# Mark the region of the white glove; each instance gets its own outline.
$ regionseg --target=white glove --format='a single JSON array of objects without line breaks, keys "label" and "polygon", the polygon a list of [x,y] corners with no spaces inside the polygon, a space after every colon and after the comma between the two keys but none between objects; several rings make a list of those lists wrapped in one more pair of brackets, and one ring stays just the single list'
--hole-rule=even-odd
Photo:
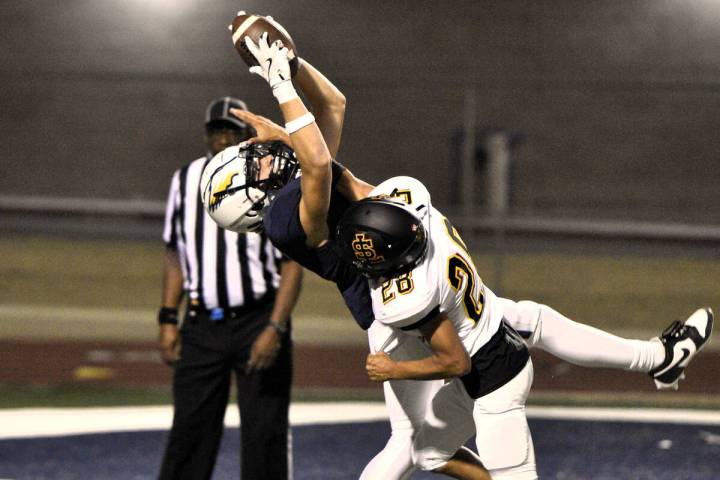
[{"label": "white glove", "polygon": [[268,33],[264,32],[260,37],[257,46],[249,36],[246,36],[244,40],[247,47],[260,65],[250,67],[249,72],[256,74],[266,80],[272,89],[274,95],[280,104],[285,103],[293,99],[298,97],[291,80],[291,75],[288,56],[289,50],[284,46],[280,40],[275,41],[272,45],[268,45]]}]

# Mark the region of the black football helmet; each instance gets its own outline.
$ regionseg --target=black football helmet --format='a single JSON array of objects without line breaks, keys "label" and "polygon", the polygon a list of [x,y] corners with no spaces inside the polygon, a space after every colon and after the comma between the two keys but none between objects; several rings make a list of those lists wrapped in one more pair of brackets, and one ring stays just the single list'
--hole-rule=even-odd
[{"label": "black football helmet", "polygon": [[427,233],[420,219],[408,210],[404,204],[385,197],[371,197],[354,203],[345,211],[336,228],[335,237],[335,247],[343,258],[354,265],[367,278],[392,277],[411,270],[422,261],[427,251],[428,245]]}]

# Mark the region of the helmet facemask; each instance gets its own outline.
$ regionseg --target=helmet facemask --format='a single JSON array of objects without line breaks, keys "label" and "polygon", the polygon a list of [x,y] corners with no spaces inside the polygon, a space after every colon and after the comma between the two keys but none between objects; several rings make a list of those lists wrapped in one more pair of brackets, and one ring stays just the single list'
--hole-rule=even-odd
[{"label": "helmet facemask", "polygon": [[[298,165],[293,150],[278,141],[274,143],[253,145],[243,144],[228,149],[215,157],[205,168],[201,182],[203,190],[202,198],[206,209],[212,218],[222,227],[234,231],[258,231],[262,229],[262,220],[276,191],[286,185],[296,174]],[[271,156],[269,173],[266,178],[260,179],[262,159]]]},{"label": "helmet facemask", "polygon": [[[294,176],[297,170],[298,164],[293,151],[288,147],[282,143],[278,142],[267,144],[255,144],[247,146],[248,152],[246,156],[245,165],[246,185],[268,192],[279,189],[286,185]],[[261,168],[261,160],[268,156],[272,156],[270,163],[270,170],[266,178],[260,180]]]},{"label": "helmet facemask", "polygon": [[[233,186],[215,194],[215,197],[222,197],[235,194],[241,190],[245,190],[245,196],[254,202],[253,210],[258,212],[263,209],[270,194],[286,185],[295,175],[298,165],[293,150],[279,142],[265,144],[251,144],[244,147],[245,153],[245,163],[244,167],[245,181],[244,185]],[[262,159],[271,155],[272,156],[269,176],[260,180],[261,168],[260,164]],[[252,188],[263,192],[259,197],[256,191],[251,191]]]}]

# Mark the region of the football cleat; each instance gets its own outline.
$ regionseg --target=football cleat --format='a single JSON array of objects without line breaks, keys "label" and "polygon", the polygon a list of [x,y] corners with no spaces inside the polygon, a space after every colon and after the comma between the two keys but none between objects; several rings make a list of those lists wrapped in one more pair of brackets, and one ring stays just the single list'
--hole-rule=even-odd
[{"label": "football cleat", "polygon": [[677,390],[679,381],[685,378],[684,370],[692,359],[709,341],[713,325],[713,311],[709,308],[702,308],[694,312],[685,322],[675,321],[663,331],[661,335],[651,340],[661,342],[665,349],[665,359],[662,364],[650,371],[649,375],[653,378],[657,388],[661,390],[666,389]]}]

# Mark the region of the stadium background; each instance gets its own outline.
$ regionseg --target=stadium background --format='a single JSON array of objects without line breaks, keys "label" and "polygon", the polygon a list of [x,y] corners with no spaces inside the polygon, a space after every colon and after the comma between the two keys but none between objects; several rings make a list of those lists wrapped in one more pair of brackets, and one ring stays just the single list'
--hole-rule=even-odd
[{"label": "stadium background", "polygon": [[[160,295],[162,210],[172,170],[202,153],[202,114],[208,100],[227,93],[245,99],[253,110],[278,120],[277,108],[262,81],[251,77],[230,43],[227,26],[238,9],[273,15],[290,30],[302,55],[321,69],[343,90],[349,102],[340,160],[372,183],[395,174],[411,174],[429,185],[435,204],[449,214],[471,245],[487,285],[507,296],[542,301],[577,319],[622,334],[649,337],[702,304],[720,308],[720,200],[718,154],[720,143],[720,2],[715,0],[599,1],[402,1],[392,2],[132,0],[40,1],[1,4],[0,139],[4,146],[0,183],[0,398],[1,407],[168,403],[170,375],[154,351],[155,311]],[[308,274],[297,316],[296,399],[379,399],[382,392],[363,378],[364,336],[348,318],[334,289]],[[650,382],[635,375],[574,368],[538,353],[536,384],[530,403],[677,406],[718,410],[718,356],[712,346],[693,365],[679,393],[655,393]],[[482,140],[497,130],[507,132],[511,141],[508,203],[500,218],[492,217],[486,194],[488,157]],[[476,176],[462,177],[462,152],[469,134],[476,138]],[[461,204],[467,188],[474,193],[473,205]]]}]

